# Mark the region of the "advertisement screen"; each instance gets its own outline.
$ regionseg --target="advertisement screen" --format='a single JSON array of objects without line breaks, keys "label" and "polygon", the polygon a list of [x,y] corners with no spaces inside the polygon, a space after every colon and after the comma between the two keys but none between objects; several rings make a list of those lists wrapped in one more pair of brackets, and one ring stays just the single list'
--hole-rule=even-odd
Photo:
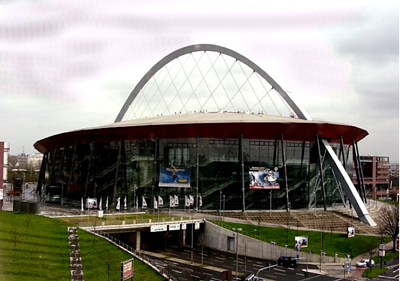
[{"label": "advertisement screen", "polygon": [[133,277],[134,269],[133,259],[128,260],[123,262],[121,262],[121,280],[125,280]]},{"label": "advertisement screen", "polygon": [[86,208],[89,209],[97,209],[97,198],[87,198],[86,201]]},{"label": "advertisement screen", "polygon": [[162,187],[190,187],[190,168],[182,167],[177,167],[170,165],[172,166],[161,166],[160,169],[159,186]]},{"label": "advertisement screen", "polygon": [[308,236],[295,236],[295,247],[298,251],[301,247],[302,248],[308,247]]},{"label": "advertisement screen", "polygon": [[263,167],[252,167],[249,171],[249,188],[252,189],[280,189],[279,180],[279,172],[277,166],[273,169],[271,169]]},{"label": "advertisement screen", "polygon": [[356,236],[355,235],[355,227],[348,227],[347,234],[347,236],[348,238]]}]

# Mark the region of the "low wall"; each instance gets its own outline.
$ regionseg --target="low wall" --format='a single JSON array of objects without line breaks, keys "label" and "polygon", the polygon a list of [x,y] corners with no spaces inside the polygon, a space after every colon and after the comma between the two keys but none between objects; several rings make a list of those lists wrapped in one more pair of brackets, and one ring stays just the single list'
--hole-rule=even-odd
[{"label": "low wall", "polygon": [[[297,251],[263,242],[253,238],[239,234],[231,230],[226,229],[205,220],[205,237],[204,246],[206,246],[220,251],[229,252],[236,254],[236,243],[238,243],[238,255],[268,260],[275,261],[281,256],[286,256],[299,257],[301,262],[320,263],[321,259],[319,254],[312,254],[300,251]],[[322,263],[341,263],[345,262],[345,258],[338,258],[326,256],[322,256]],[[232,245],[228,245],[228,237],[234,238],[234,242]],[[229,246],[233,246],[233,250],[229,250]],[[236,235],[238,235],[238,241],[236,239]]]}]

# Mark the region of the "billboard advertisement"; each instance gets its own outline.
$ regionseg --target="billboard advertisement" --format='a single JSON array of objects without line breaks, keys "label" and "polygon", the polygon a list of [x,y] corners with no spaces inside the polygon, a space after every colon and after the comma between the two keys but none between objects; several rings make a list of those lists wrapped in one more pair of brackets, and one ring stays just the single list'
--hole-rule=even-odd
[{"label": "billboard advertisement", "polygon": [[348,227],[347,230],[347,236],[348,238],[356,236],[355,235],[355,227]]},{"label": "billboard advertisement", "polygon": [[128,260],[121,262],[121,281],[128,279],[133,277],[134,269],[134,264],[133,259],[129,259],[131,260]]},{"label": "billboard advertisement", "polygon": [[190,168],[182,167],[176,167],[172,165],[170,166],[161,166],[160,169],[159,186],[162,187],[186,187],[184,188],[190,187]]},{"label": "billboard advertisement", "polygon": [[97,209],[97,198],[87,198],[86,201],[86,208],[89,209]]},{"label": "billboard advertisement", "polygon": [[296,250],[300,250],[302,248],[308,247],[308,236],[295,236],[295,248]]},{"label": "billboard advertisement", "polygon": [[279,172],[277,166],[273,169],[271,169],[263,167],[251,167],[249,171],[249,188],[252,189],[280,189],[279,180]]}]

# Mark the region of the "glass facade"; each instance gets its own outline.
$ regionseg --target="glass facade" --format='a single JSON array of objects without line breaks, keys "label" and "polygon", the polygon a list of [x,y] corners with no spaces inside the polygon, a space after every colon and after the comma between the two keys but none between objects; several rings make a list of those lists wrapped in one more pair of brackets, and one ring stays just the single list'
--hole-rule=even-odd
[{"label": "glass facade", "polygon": [[[42,165],[42,173],[46,175],[38,187],[42,193],[46,193],[46,186],[59,186],[64,202],[80,202],[81,198],[102,198],[103,205],[107,197],[111,207],[118,197],[127,198],[128,208],[142,208],[144,198],[148,209],[154,208],[154,198],[163,198],[163,208],[169,208],[171,196],[177,198],[179,203],[176,208],[185,209],[185,196],[201,196],[201,210],[243,210],[270,210],[287,208],[286,185],[291,209],[301,209],[313,207],[315,194],[317,207],[323,207],[322,185],[320,178],[319,154],[316,142],[272,140],[258,140],[241,138],[233,139],[200,138],[180,139],[123,140],[113,142],[82,144],[57,149],[45,154],[45,165]],[[327,162],[323,160],[322,165],[325,193],[325,202],[327,206],[342,203],[346,198]],[[278,181],[279,189],[250,189],[251,176],[249,172],[254,168],[275,171],[279,177]],[[162,184],[165,170],[185,171],[187,179],[182,183],[178,181]],[[352,146],[345,146],[344,150],[346,171],[352,172]],[[340,159],[344,162],[339,144],[330,144]],[[195,208],[197,203],[195,199],[190,208]],[[321,151],[321,159],[324,159],[324,151]]]}]

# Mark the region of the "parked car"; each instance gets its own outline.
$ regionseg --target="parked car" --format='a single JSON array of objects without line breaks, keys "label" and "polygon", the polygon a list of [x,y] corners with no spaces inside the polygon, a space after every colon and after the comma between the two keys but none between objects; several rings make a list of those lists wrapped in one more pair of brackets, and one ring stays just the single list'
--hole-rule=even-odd
[{"label": "parked car", "polygon": [[286,256],[282,256],[278,259],[277,263],[280,267],[281,266],[296,267],[297,263],[297,259],[294,257]]},{"label": "parked car", "polygon": [[[356,267],[370,267],[370,260],[368,259],[364,259],[362,260],[361,260],[356,263]],[[374,260],[371,260],[371,266],[374,266],[375,264]]]}]

